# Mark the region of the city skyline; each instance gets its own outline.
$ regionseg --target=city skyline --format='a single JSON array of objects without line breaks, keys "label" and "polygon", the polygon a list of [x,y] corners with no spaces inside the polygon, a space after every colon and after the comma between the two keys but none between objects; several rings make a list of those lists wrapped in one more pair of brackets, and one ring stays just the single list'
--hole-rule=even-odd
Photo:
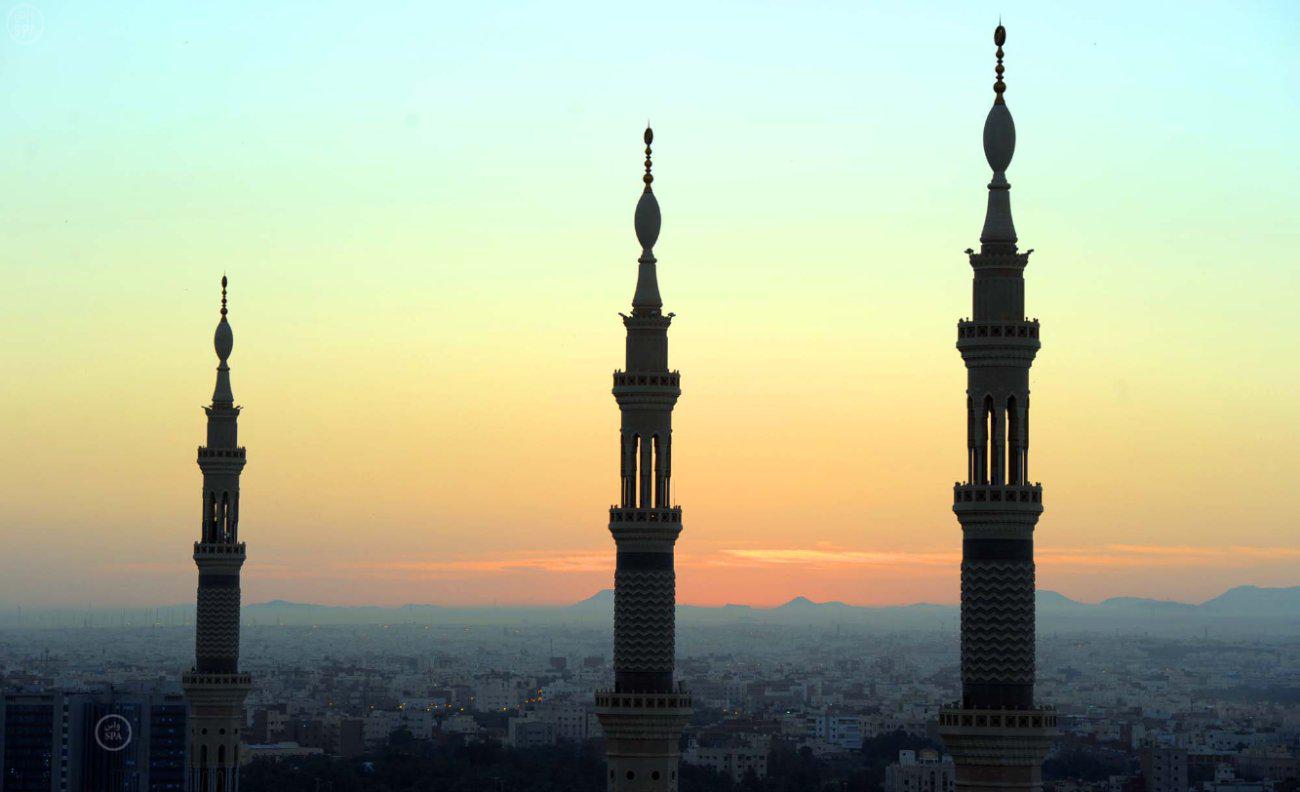
[{"label": "city skyline", "polygon": [[[6,481],[0,530],[25,546],[0,560],[0,601],[12,606],[151,605],[185,601],[194,581],[177,559],[193,538],[189,449],[200,428],[194,407],[212,373],[197,358],[210,331],[211,285],[224,269],[240,289],[242,429],[258,451],[244,531],[259,549],[249,562],[248,603],[278,598],[338,604],[570,602],[607,587],[614,571],[598,509],[616,500],[605,389],[619,346],[607,331],[629,276],[627,142],[649,112],[664,141],[661,198],[674,206],[661,256],[673,262],[676,362],[687,374],[675,471],[693,520],[677,551],[680,602],[776,604],[797,595],[859,603],[956,602],[960,550],[943,497],[963,474],[952,319],[966,311],[959,253],[977,233],[984,181],[977,143],[987,85],[986,19],[963,11],[948,25],[924,25],[898,8],[862,12],[876,50],[806,59],[793,77],[724,49],[773,79],[777,97],[765,97],[729,69],[691,91],[679,62],[700,36],[650,20],[659,53],[613,58],[614,75],[582,76],[577,57],[552,67],[577,80],[572,105],[540,113],[529,100],[509,114],[475,107],[472,92],[503,77],[492,69],[380,91],[355,119],[329,107],[366,96],[363,75],[415,56],[417,41],[400,36],[389,59],[319,93],[304,79],[335,46],[351,57],[368,51],[364,28],[347,37],[285,18],[204,20],[212,29],[146,39],[151,26],[187,27],[162,9],[138,31],[109,19],[122,38],[96,46],[173,53],[176,75],[146,74],[126,90],[90,96],[132,75],[130,63],[89,76],[91,52],[53,68],[88,33],[47,8],[41,39],[11,51],[10,116],[0,170],[9,187],[7,284],[22,299],[5,312],[4,397],[12,412],[0,429]],[[1039,586],[1085,600],[1129,594],[1199,601],[1237,584],[1294,585],[1300,545],[1289,510],[1289,405],[1300,392],[1293,336],[1280,332],[1300,285],[1292,266],[1295,163],[1271,155],[1298,127],[1294,97],[1280,85],[1298,59],[1265,29],[1294,21],[1292,8],[1252,8],[1209,36],[1202,19],[1180,18],[1160,37],[1146,11],[1124,12],[1133,29],[1100,31],[1098,18],[1013,8],[1018,48],[1009,75],[1025,140],[1016,158],[1017,217],[1048,256],[1027,274],[1053,353],[1035,367],[1035,477],[1052,483],[1050,526],[1037,548]],[[258,121],[270,98],[236,77],[207,79],[200,99],[158,108],[184,77],[203,76],[204,52],[243,41],[276,87],[307,86],[287,109]],[[277,61],[268,44],[294,29],[319,46],[302,63]],[[448,26],[501,25],[506,48],[532,14],[455,18]],[[753,37],[774,36],[785,12],[771,8],[735,23]],[[852,88],[856,100],[813,112],[817,94]],[[286,114],[343,122],[309,137]],[[704,106],[708,90],[742,90],[732,109]],[[1152,64],[1162,55],[1182,69],[1173,88]],[[633,95],[656,76],[683,92]],[[813,98],[794,93],[799,77],[823,79]],[[127,133],[150,112],[145,145]],[[590,25],[617,29],[621,17],[599,16]],[[702,29],[724,24],[706,11]]]}]

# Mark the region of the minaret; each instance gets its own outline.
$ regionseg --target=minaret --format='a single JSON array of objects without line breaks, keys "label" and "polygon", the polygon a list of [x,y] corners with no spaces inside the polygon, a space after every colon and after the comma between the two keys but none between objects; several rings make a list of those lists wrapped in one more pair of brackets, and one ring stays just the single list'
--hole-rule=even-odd
[{"label": "minaret", "polygon": [[959,322],[957,344],[967,368],[967,481],[954,486],[954,508],[964,534],[961,573],[961,650],[962,700],[940,712],[940,732],[955,762],[957,792],[984,790],[1042,790],[1041,765],[1055,733],[1056,717],[1053,711],[1035,705],[1035,572],[1032,535],[1042,510],[1042,486],[1029,480],[1028,465],[1029,370],[1039,348],[1039,323],[1025,317],[1023,272],[1032,251],[1018,252],[1005,171],[1013,158],[1015,127],[1005,102],[1002,61],[1006,30],[999,24],[994,37],[997,48],[995,99],[985,123],[982,142],[992,173],[980,251],[966,250],[974,273],[972,318]]},{"label": "minaret", "polygon": [[244,722],[244,700],[251,686],[250,675],[238,672],[240,640],[240,571],[245,559],[245,545],[238,536],[240,474],[245,464],[245,449],[237,444],[237,419],[241,408],[234,405],[227,362],[233,347],[233,334],[227,319],[226,295],[227,279],[223,275],[221,315],[213,341],[219,361],[212,405],[207,408],[207,444],[198,448],[198,463],[203,475],[201,537],[193,546],[193,557],[199,569],[196,622],[196,660],[194,668],[183,676],[182,683],[189,708],[187,726],[189,732],[187,788],[190,792],[238,792],[241,729]]},{"label": "minaret", "polygon": [[675,632],[675,592],[674,545],[682,527],[681,509],[671,499],[672,410],[680,394],[680,374],[668,368],[667,331],[674,314],[663,315],[653,248],[660,230],[660,210],[652,189],[651,158],[652,129],[646,128],[644,190],[635,211],[635,232],[642,248],[631,315],[622,315],[626,330],[626,370],[615,371],[613,393],[621,411],[619,504],[610,508],[610,529],[616,544],[614,651],[615,688],[596,692],[596,706],[606,743],[608,790],[620,792],[672,792],[678,789],[679,739],[690,715],[691,697],[674,682]]}]

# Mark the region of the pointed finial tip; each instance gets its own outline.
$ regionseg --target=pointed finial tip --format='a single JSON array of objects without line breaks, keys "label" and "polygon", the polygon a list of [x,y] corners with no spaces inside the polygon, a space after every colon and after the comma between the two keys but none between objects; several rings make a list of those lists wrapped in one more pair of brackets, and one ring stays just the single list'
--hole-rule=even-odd
[{"label": "pointed finial tip", "polygon": [[653,141],[653,131],[648,124],[643,137],[646,145],[644,166],[646,170],[642,178],[644,185],[643,193],[636,207],[634,222],[637,236],[644,251],[651,251],[658,237],[661,223],[660,211],[652,189],[654,178],[652,174],[651,145]]},{"label": "pointed finial tip", "polygon": [[1005,93],[1006,87],[1003,77],[1005,70],[1002,62],[1004,54],[1002,47],[1006,39],[1006,32],[1000,20],[995,30],[994,41],[997,47],[996,54],[997,63],[995,68],[996,80],[994,85],[995,97],[995,104],[1004,104],[1003,94]]},{"label": "pointed finial tip", "polygon": [[647,127],[644,133],[643,138],[646,145],[645,152],[645,173],[643,176],[643,181],[645,185],[645,191],[650,191],[653,180],[653,176],[651,172],[652,167],[651,152],[651,144],[653,141],[653,131],[647,121]]},{"label": "pointed finial tip", "polygon": [[223,364],[229,358],[233,345],[233,334],[227,319],[227,291],[228,279],[224,273],[221,280],[221,297],[220,318],[214,338],[214,342],[217,355]]}]

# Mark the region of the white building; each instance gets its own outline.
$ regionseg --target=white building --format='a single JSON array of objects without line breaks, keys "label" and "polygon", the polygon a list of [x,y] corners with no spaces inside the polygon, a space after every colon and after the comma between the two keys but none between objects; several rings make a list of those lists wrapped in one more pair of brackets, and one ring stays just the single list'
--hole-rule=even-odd
[{"label": "white building", "polygon": [[443,722],[442,727],[443,731],[452,734],[475,734],[479,732],[480,728],[477,722],[471,714],[465,713],[458,713],[446,718]]},{"label": "white building", "polygon": [[324,750],[318,747],[304,747],[295,742],[281,742],[270,744],[244,744],[240,759],[240,765],[245,765],[256,759],[266,759],[278,761],[288,758],[297,758],[323,754]]},{"label": "white building", "polygon": [[575,701],[547,701],[537,705],[532,712],[537,719],[554,724],[557,740],[580,742],[590,739],[589,725],[593,721],[589,708]]},{"label": "white building", "polygon": [[955,792],[955,769],[951,757],[945,756],[941,759],[935,751],[927,749],[920,752],[919,756],[912,750],[900,750],[898,762],[887,767],[885,777],[884,792]]},{"label": "white building", "polygon": [[535,717],[535,713],[528,713],[523,716],[509,718],[507,727],[506,745],[519,749],[535,748],[556,745],[556,723]]},{"label": "white building", "polygon": [[387,741],[391,734],[400,728],[401,724],[400,712],[393,710],[372,710],[363,723],[363,738],[367,745],[376,745]]},{"label": "white building", "polygon": [[866,719],[860,714],[825,712],[809,716],[810,731],[815,739],[833,750],[848,751],[857,751],[861,749],[866,733]]},{"label": "white building", "polygon": [[711,768],[719,773],[727,775],[735,783],[741,782],[751,770],[760,779],[767,775],[768,739],[754,734],[747,739],[739,739],[719,745],[701,746],[693,739],[681,759],[684,763]]}]

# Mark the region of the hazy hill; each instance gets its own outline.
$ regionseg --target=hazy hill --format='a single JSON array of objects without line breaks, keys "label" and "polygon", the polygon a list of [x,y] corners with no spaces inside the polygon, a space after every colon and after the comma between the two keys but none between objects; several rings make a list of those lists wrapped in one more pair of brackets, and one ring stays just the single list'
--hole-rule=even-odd
[{"label": "hazy hill", "polygon": [[[1036,595],[1039,630],[1176,634],[1200,634],[1208,629],[1218,634],[1300,634],[1300,586],[1277,588],[1240,586],[1200,604],[1133,597],[1113,597],[1098,603],[1079,602],[1054,591],[1040,590]],[[398,607],[360,606],[329,606],[278,600],[246,605],[243,610],[246,625],[296,624],[421,623],[492,624],[548,623],[611,625],[614,605],[614,591],[607,589],[567,606],[512,606],[452,607],[414,603]],[[800,595],[777,607],[679,605],[677,622],[683,626],[765,624],[795,626],[855,626],[891,630],[955,630],[960,619],[957,605],[916,604],[878,607],[857,606],[835,601],[818,603]],[[192,604],[151,609],[80,611],[0,611],[0,627],[75,627],[85,625],[193,624]]]}]

